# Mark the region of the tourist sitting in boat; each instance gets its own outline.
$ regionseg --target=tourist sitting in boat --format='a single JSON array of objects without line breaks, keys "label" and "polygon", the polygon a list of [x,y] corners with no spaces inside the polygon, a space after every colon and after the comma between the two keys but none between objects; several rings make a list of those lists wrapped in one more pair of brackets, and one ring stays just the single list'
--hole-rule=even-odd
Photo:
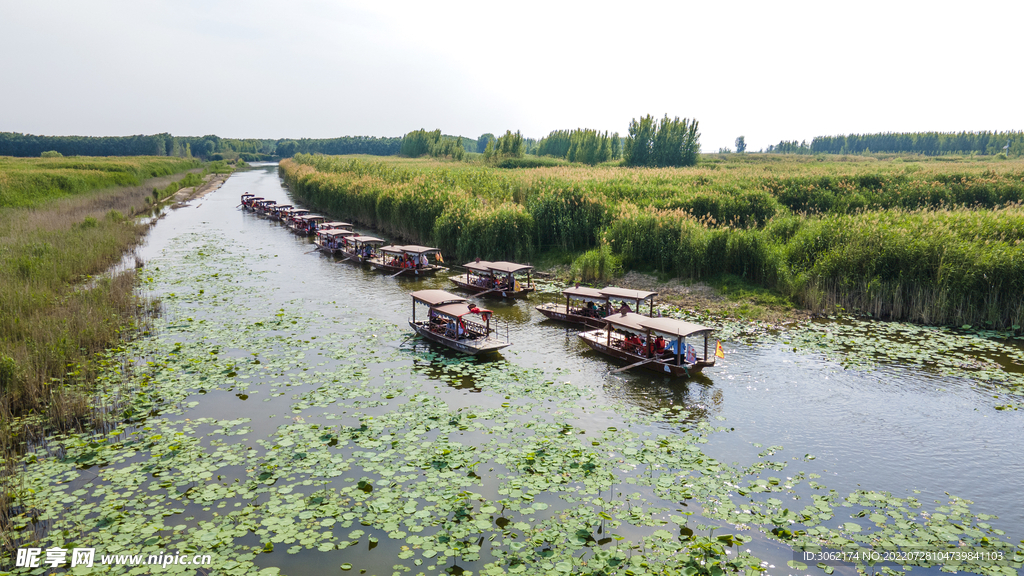
[{"label": "tourist sitting in boat", "polygon": [[621,306],[619,307],[618,312],[621,314],[631,313],[632,311],[631,307],[626,302],[622,302]]},{"label": "tourist sitting in boat", "polygon": [[596,318],[598,317],[598,311],[597,307],[593,301],[587,303],[586,309],[584,311],[585,315]]},{"label": "tourist sitting in boat", "polygon": [[421,255],[420,260],[420,264],[422,268],[426,268],[429,267],[429,261],[427,256],[425,253]]},{"label": "tourist sitting in boat", "polygon": [[640,337],[636,335],[631,335],[628,341],[629,345],[628,351],[634,354],[641,355],[644,348],[644,344]]},{"label": "tourist sitting in boat", "polygon": [[666,343],[662,336],[658,335],[655,339],[652,346],[651,354],[649,356],[657,355],[661,355],[665,350]]},{"label": "tourist sitting in boat", "polygon": [[628,350],[631,345],[631,341],[632,335],[627,334],[621,336],[621,340],[619,342],[619,346],[624,350]]}]

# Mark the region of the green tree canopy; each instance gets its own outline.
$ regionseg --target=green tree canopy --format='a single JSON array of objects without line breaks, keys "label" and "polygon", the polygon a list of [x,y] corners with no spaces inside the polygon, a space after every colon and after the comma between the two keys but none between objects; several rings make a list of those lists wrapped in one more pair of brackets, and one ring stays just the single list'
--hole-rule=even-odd
[{"label": "green tree canopy", "polygon": [[631,121],[623,155],[626,164],[632,166],[650,166],[654,167],[677,166],[691,166],[696,164],[700,150],[698,124],[696,120],[674,118],[670,120],[667,114],[657,123],[652,116],[648,115]]}]

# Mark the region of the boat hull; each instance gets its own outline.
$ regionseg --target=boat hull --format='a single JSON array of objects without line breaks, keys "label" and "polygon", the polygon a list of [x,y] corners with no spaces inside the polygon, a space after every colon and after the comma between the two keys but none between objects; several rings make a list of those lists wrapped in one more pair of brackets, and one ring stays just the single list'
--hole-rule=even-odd
[{"label": "boat hull", "polygon": [[366,262],[370,259],[368,258],[356,255],[354,252],[348,251],[344,249],[339,249],[338,255],[344,257],[348,261],[361,264]]},{"label": "boat hull", "polygon": [[370,265],[375,269],[395,275],[410,276],[434,276],[443,267],[430,265],[429,267],[419,268],[404,268],[393,266],[374,260],[369,260]]},{"label": "boat hull", "polygon": [[[586,344],[596,351],[631,364],[643,361],[648,358],[607,344],[607,334],[605,330],[593,330],[591,331],[583,332],[578,335]],[[700,361],[690,364],[677,365],[673,363],[658,361],[652,361],[639,366],[649,371],[672,376],[689,377],[698,374],[706,367],[714,366],[715,362],[713,357],[711,361]]]},{"label": "boat hull", "polygon": [[499,298],[526,298],[530,292],[536,291],[533,286],[522,288],[518,291],[510,290],[495,290],[491,291],[491,289],[475,285],[468,281],[466,274],[454,277],[449,279],[459,287],[464,290],[479,294],[479,293],[488,292],[483,296],[491,296]]},{"label": "boat hull", "polygon": [[314,243],[316,245],[317,249],[323,252],[334,255],[341,254],[342,250],[339,248],[331,248],[322,243],[318,240],[315,240]]},{"label": "boat hull", "polygon": [[509,346],[510,342],[502,342],[490,337],[483,337],[456,339],[448,337],[441,333],[432,331],[427,323],[417,323],[410,320],[409,323],[415,332],[426,339],[445,346],[462,353],[472,355],[479,355],[494,352]]},{"label": "boat hull", "polygon": [[594,328],[602,328],[605,324],[603,319],[569,313],[564,305],[550,303],[535,307],[539,312],[548,318],[564,322],[582,325]]}]

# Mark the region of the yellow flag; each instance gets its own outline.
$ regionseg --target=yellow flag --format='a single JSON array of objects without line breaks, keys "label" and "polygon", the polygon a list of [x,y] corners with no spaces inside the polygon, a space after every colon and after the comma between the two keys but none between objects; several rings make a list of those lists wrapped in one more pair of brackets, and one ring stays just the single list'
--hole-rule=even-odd
[{"label": "yellow flag", "polygon": [[724,352],[722,347],[720,341],[717,341],[716,348],[715,356],[719,358],[723,358],[724,360]]},{"label": "yellow flag", "polygon": [[437,261],[444,263],[443,257],[442,256],[440,252],[438,252],[437,255]]}]

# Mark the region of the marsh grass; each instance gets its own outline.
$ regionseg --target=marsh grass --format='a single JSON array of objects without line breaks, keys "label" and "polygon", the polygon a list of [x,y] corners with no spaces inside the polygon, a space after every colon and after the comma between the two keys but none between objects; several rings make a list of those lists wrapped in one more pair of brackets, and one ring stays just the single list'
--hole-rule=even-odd
[{"label": "marsh grass", "polygon": [[0,208],[38,206],[59,198],[65,198],[88,192],[111,188],[137,186],[147,179],[176,174],[199,167],[198,160],[168,157],[78,157],[22,158],[0,157]]},{"label": "marsh grass", "polygon": [[745,154],[706,158],[702,165],[687,169],[559,166],[511,170],[461,164],[300,155],[281,164],[282,175],[299,197],[320,209],[373,226],[411,240],[434,244],[460,258],[526,258],[552,250],[580,254],[572,269],[576,278],[608,279],[616,266],[692,279],[711,279],[726,274],[768,289],[815,311],[832,312],[836,306],[878,317],[933,323],[976,324],[1003,328],[1023,323],[1024,263],[1022,203],[1024,199],[1024,162],[963,158],[796,157]]},{"label": "marsh grass", "polygon": [[604,245],[598,248],[587,251],[573,262],[571,268],[571,274],[572,280],[584,282],[610,282],[615,278],[622,275],[623,269],[621,258],[614,254],[608,245]]}]

